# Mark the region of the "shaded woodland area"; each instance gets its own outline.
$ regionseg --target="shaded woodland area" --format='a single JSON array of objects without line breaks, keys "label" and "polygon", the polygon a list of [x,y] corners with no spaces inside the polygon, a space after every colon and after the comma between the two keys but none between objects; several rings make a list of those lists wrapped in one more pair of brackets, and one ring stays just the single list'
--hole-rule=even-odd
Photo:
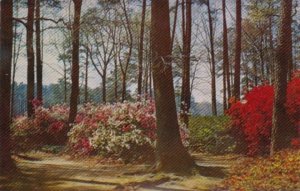
[{"label": "shaded woodland area", "polygon": [[[300,188],[300,83],[299,60],[299,0],[239,0],[233,1],[217,0],[36,0],[1,0],[0,45],[0,190],[19,190],[24,186],[25,190],[41,189],[46,190],[66,190],[75,188],[77,184],[85,184],[80,190],[162,190],[177,190],[294,190]],[[60,174],[65,170],[71,173],[69,177]],[[56,187],[51,184],[61,180],[60,186]],[[49,165],[56,165],[56,169],[47,169]],[[103,171],[107,168],[109,173],[106,177]],[[95,173],[88,164],[97,168]],[[112,178],[114,173],[119,175],[117,179]],[[87,177],[79,175],[82,170]],[[115,165],[121,167],[118,172]]]}]

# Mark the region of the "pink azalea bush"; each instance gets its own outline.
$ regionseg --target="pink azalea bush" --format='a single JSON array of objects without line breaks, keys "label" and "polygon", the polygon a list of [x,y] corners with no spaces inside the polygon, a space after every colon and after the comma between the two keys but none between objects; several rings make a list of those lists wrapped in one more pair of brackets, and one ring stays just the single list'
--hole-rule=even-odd
[{"label": "pink azalea bush", "polygon": [[[97,106],[87,105],[81,109],[76,119],[76,124],[69,133],[69,147],[73,153],[84,155],[99,154],[103,156],[116,157],[126,160],[135,160],[141,158],[154,157],[154,148],[156,137],[156,129],[155,106],[154,102],[151,100],[144,100],[144,101],[133,103],[124,103],[110,104]],[[181,135],[186,144],[188,137],[188,131],[181,124]]]},{"label": "pink azalea bush", "polygon": [[[69,124],[73,127],[69,131],[67,122],[69,110],[67,106],[63,105],[59,105],[48,108],[43,108],[38,102],[35,107],[35,117],[31,119],[24,117],[19,117],[14,120],[12,127],[13,139],[13,143],[17,143],[14,148],[23,149],[34,149],[39,148],[44,145],[64,145],[67,141],[67,150],[76,155],[94,155],[96,154],[109,157],[116,157],[131,161],[136,159],[154,156],[154,149],[156,138],[156,128],[155,105],[154,100],[143,100],[133,103],[121,103],[101,105],[86,104],[79,107],[77,116],[75,120],[74,124]],[[183,123],[180,122],[180,131],[183,142],[187,146],[188,144],[189,132]]]},{"label": "pink azalea bush", "polygon": [[68,116],[69,110],[67,106],[61,105],[57,105],[49,108],[44,108],[40,106],[35,107],[35,116],[31,119],[24,116],[17,117],[13,122],[11,127],[13,143],[15,143],[14,148],[17,150],[23,150],[36,149],[43,145],[50,144],[62,144],[65,140],[63,133],[66,129],[66,123]]}]

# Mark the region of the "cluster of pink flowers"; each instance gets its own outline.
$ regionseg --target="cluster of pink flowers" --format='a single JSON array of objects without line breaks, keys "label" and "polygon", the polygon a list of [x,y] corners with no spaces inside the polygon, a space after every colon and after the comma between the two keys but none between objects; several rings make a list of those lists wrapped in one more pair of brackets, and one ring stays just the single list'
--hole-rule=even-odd
[{"label": "cluster of pink flowers", "polygon": [[[110,104],[95,106],[91,104],[87,104],[80,108],[75,125],[69,133],[69,147],[76,153],[88,154],[87,152],[93,153],[93,151],[108,153],[121,152],[120,150],[130,147],[135,144],[140,144],[141,147],[144,144],[152,144],[156,138],[156,121],[154,113],[155,109],[154,101],[145,100],[144,101],[133,103],[122,103]],[[88,140],[90,144],[86,144]]]},{"label": "cluster of pink flowers", "polygon": [[[152,148],[153,152],[156,139],[156,128],[155,105],[152,100],[143,100],[138,102],[132,103],[127,102],[123,103],[110,104],[95,106],[88,104],[82,107],[79,111],[75,124],[69,133],[69,148],[76,154],[93,154],[95,153],[107,155],[118,155],[118,157],[123,158],[122,154],[131,152],[136,149],[136,154],[138,149],[145,148]],[[180,126],[181,137],[186,145],[188,141],[188,131],[182,123]]]},{"label": "cluster of pink flowers", "polygon": [[[24,117],[20,117],[14,120],[12,128],[13,129],[15,142],[21,142],[19,140],[24,139],[28,140],[27,143],[32,142],[28,147],[34,145],[34,141],[39,140],[38,145],[47,144],[55,144],[58,142],[61,144],[68,142],[67,146],[72,153],[82,155],[97,154],[114,155],[124,153],[128,153],[127,151],[139,153],[137,150],[146,148],[154,151],[154,147],[156,139],[156,129],[155,104],[153,100],[140,99],[138,102],[131,103],[127,102],[111,104],[97,105],[90,103],[80,106],[74,123],[67,137],[68,127],[68,120],[69,108],[65,105],[57,105],[49,108],[45,108],[36,103],[35,110],[35,116],[31,119]],[[185,144],[188,144],[188,131],[183,123],[180,123],[180,133]]]},{"label": "cluster of pink flowers", "polygon": [[54,106],[50,108],[45,108],[41,106],[35,105],[35,113],[34,118],[28,118],[24,116],[17,117],[13,122],[11,129],[12,129],[12,134],[13,142],[17,144],[18,149],[26,150],[35,149],[41,145],[50,144],[57,144],[60,140],[61,144],[66,141],[62,132],[66,127],[66,123],[68,116],[69,110],[67,106],[61,105]]}]

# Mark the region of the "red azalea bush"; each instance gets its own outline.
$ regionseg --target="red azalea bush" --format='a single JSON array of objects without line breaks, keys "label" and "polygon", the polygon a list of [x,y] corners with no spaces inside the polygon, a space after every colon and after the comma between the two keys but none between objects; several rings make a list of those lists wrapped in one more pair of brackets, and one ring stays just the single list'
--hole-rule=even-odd
[{"label": "red azalea bush", "polygon": [[[271,131],[272,125],[272,115],[273,105],[274,91],[273,86],[267,85],[256,87],[246,94],[244,100],[234,103],[230,109],[227,112],[231,119],[231,129],[232,133],[236,138],[239,143],[240,148],[239,152],[246,149],[247,154],[252,155],[261,155],[269,152]],[[300,77],[297,75],[295,75],[292,81],[288,85],[287,96],[286,109],[289,116],[289,120],[290,120],[296,129],[300,121]],[[293,142],[295,144],[298,142],[294,139]]]}]

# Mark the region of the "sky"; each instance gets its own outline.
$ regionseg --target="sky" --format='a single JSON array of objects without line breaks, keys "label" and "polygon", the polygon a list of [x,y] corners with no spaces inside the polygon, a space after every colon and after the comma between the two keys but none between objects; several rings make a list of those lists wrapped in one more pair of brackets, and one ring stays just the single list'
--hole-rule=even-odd
[{"label": "sky", "polygon": [[[57,31],[53,30],[48,30],[44,33],[44,37],[43,60],[44,66],[43,75],[44,77],[43,82],[46,86],[52,83],[56,83],[59,78],[63,77],[62,63],[59,63],[57,58],[58,52],[53,46],[48,45],[54,41],[60,41],[61,35]],[[209,66],[207,62],[202,62],[204,63],[199,63],[198,68],[196,75],[198,78],[195,83],[195,89],[193,92],[193,96],[196,102],[211,102],[211,94],[210,83]],[[21,54],[17,64],[16,81],[26,83],[27,79],[26,75],[27,65],[26,54],[26,50],[25,46],[21,46]],[[44,17],[57,18],[63,16],[67,21],[69,17],[68,11],[73,9],[68,0],[64,0],[63,9],[59,11],[48,8],[44,8],[42,12],[47,13]],[[100,77],[93,68],[90,68],[89,79],[89,86],[92,88],[99,87],[101,83]],[[222,103],[222,76],[217,79],[217,100]],[[82,10],[83,12],[89,8],[93,8],[96,4],[96,0],[84,0]],[[193,19],[196,20],[200,19],[199,16],[199,8],[194,5],[193,12]],[[220,9],[221,7],[221,0],[217,0],[215,1],[211,1],[211,6]],[[21,7],[19,13],[18,17],[26,17],[27,10]],[[23,27],[19,27],[18,32],[24,31],[23,32],[22,44],[25,45],[25,40],[26,32]],[[234,9],[233,0],[228,1],[228,8],[233,13],[230,13],[234,15]],[[216,27],[216,33],[220,33],[222,26],[222,22],[218,21]],[[197,57],[201,54],[199,53],[196,47],[192,54]],[[227,15],[229,26],[231,22],[232,24],[232,19],[228,13]],[[48,22],[44,25],[48,27],[54,24]],[[170,5],[175,4],[175,0],[170,0]],[[178,28],[177,31],[179,35],[180,28]],[[138,9],[141,7],[136,7],[134,11]],[[192,27],[195,28],[194,24]]]}]

